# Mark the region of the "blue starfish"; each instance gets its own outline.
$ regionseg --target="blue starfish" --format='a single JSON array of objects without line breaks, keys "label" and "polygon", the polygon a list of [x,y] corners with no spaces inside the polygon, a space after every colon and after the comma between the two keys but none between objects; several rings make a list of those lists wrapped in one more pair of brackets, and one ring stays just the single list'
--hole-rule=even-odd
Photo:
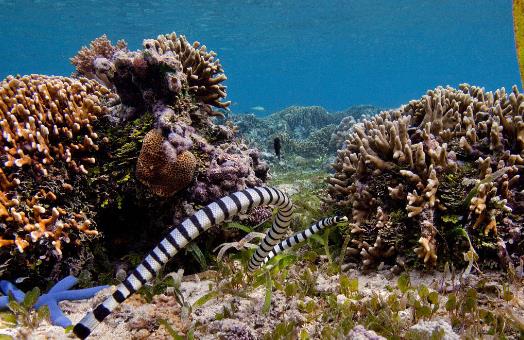
[{"label": "blue starfish", "polygon": [[[110,286],[99,286],[90,288],[70,290],[70,288],[77,284],[78,280],[73,276],[67,276],[67,277],[59,281],[50,289],[48,293],[41,295],[33,307],[37,310],[44,305],[48,306],[50,313],[51,324],[65,328],[73,324],[70,319],[66,317],[60,308],[58,302],[65,300],[78,300],[91,298],[99,291]],[[25,294],[9,281],[1,280],[0,283],[0,289],[5,296],[0,296],[0,309],[6,309],[9,301],[8,294],[11,293],[15,300],[20,303],[24,300]]]}]

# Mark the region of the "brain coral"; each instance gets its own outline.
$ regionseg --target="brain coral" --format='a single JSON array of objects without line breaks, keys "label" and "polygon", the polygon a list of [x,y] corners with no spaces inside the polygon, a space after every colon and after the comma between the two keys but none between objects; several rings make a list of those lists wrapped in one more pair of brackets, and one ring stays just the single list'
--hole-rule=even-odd
[{"label": "brain coral", "polygon": [[362,258],[364,266],[371,267],[383,261],[400,261],[399,255],[414,260],[412,253],[427,265],[435,265],[438,259],[460,259],[459,254],[473,249],[487,265],[499,264],[504,267],[519,261],[524,252],[524,240],[522,236],[524,204],[524,184],[521,176],[524,166],[524,96],[514,86],[510,94],[503,89],[487,93],[481,88],[464,84],[459,89],[437,87],[418,100],[414,100],[396,110],[384,111],[375,117],[354,126],[344,148],[338,151],[334,167],[336,172],[329,180],[330,201],[352,216],[352,246],[348,249],[349,255]]},{"label": "brain coral", "polygon": [[164,138],[159,130],[154,129],[146,134],[142,146],[137,162],[136,169],[136,174],[138,179],[152,190],[156,194],[163,197],[170,196],[189,185],[193,177],[196,167],[197,162],[195,156],[187,150],[177,155],[175,147]]},{"label": "brain coral", "polygon": [[28,258],[47,259],[53,252],[55,256],[61,256],[64,244],[78,245],[88,235],[96,235],[97,231],[90,229],[91,221],[85,212],[73,208],[66,198],[76,177],[87,173],[90,166],[96,162],[96,153],[99,147],[98,136],[93,127],[93,123],[106,112],[105,103],[114,96],[105,87],[92,80],[32,75],[21,77],[9,77],[0,83],[0,123],[2,131],[0,138],[1,151],[0,180],[0,260],[5,260],[15,253],[29,253]]}]

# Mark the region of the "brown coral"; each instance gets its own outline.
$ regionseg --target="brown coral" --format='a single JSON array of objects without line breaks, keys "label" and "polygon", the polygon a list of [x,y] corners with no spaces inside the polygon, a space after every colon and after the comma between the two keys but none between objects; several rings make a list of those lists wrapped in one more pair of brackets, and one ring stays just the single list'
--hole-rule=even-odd
[{"label": "brown coral", "polygon": [[72,169],[77,172],[87,173],[86,166],[93,163],[94,159],[89,154],[99,148],[96,142],[98,137],[92,126],[93,122],[106,112],[101,100],[111,97],[110,91],[98,83],[84,78],[76,79],[35,75],[22,77],[9,77],[0,83],[0,124],[2,128],[0,142],[5,160],[2,165],[5,168],[20,168],[26,166],[30,166],[37,172],[45,176],[47,172],[47,168],[57,159],[65,162]]},{"label": "brown coral", "polygon": [[155,194],[162,197],[169,197],[188,186],[191,182],[196,169],[197,161],[195,156],[190,151],[184,151],[177,155],[173,146],[164,138],[159,130],[155,129],[148,132],[144,138],[141,151],[137,162],[136,171],[137,178]]},{"label": "brown coral", "polygon": [[177,36],[175,32],[165,35],[160,35],[155,39],[151,39],[145,40],[143,45],[145,49],[149,49],[154,48],[160,55],[170,51],[177,55],[183,67],[183,71],[186,75],[190,91],[202,102],[208,104],[221,108],[225,108],[229,106],[231,102],[220,102],[221,99],[226,97],[226,87],[220,83],[227,79],[219,60],[215,59],[216,53],[212,51],[208,52],[206,46],[200,44],[197,40],[191,45],[183,35]]},{"label": "brown coral", "polygon": [[100,76],[101,73],[96,69],[102,65],[97,65],[97,63],[103,63],[103,59],[109,60],[118,51],[127,50],[127,43],[123,40],[119,40],[115,46],[113,46],[105,34],[91,42],[89,47],[82,47],[75,57],[70,58],[71,63],[76,67],[78,73],[89,78],[100,80],[107,86],[109,82],[105,76]]},{"label": "brown coral", "polygon": [[[472,232],[480,226],[483,234],[478,237],[488,237],[492,231],[492,239],[478,245],[508,241],[512,244],[523,242],[521,235],[510,234],[511,218],[507,218],[515,208],[522,208],[517,202],[518,193],[522,191],[522,182],[520,178],[524,163],[524,95],[518,92],[516,86],[508,95],[503,88],[492,93],[466,84],[457,89],[440,87],[396,110],[384,111],[374,118],[355,125],[345,147],[339,151],[334,166],[336,173],[329,181],[329,191],[333,202],[343,209],[349,209],[359,230],[370,231],[377,237],[377,228],[369,228],[365,225],[373,219],[379,206],[388,214],[403,206],[407,213],[405,235],[398,235],[397,252],[409,244],[425,264],[435,264],[438,256],[437,238],[445,236],[441,216],[448,214],[456,216],[465,214],[460,202],[469,199],[469,214],[463,224]],[[512,247],[514,261],[523,248]],[[368,232],[366,244],[372,244],[373,236]],[[419,231],[410,230],[410,225],[418,225]],[[368,254],[366,248],[362,246],[362,254]],[[473,176],[460,182],[462,176]],[[417,239],[409,241],[414,235]]]}]

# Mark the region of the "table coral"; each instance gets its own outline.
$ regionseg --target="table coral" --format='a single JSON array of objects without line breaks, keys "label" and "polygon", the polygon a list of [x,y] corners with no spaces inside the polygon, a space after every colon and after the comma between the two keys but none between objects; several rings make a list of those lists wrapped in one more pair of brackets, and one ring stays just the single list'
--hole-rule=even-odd
[{"label": "table coral", "polygon": [[[362,254],[366,267],[385,261],[393,262],[397,255],[410,257],[413,252],[427,265],[434,265],[440,257],[448,258],[453,256],[452,249],[467,249],[467,242],[455,235],[457,228],[465,228],[472,238],[474,247],[487,260],[498,257],[500,265],[517,264],[523,248],[521,228],[523,207],[519,202],[524,194],[521,176],[524,164],[524,97],[515,86],[508,94],[503,88],[494,92],[486,92],[481,88],[464,84],[459,89],[438,87],[418,100],[414,100],[396,110],[383,111],[377,116],[354,126],[344,147],[337,152],[337,158],[333,166],[336,172],[329,180],[330,201],[351,215],[354,227],[351,254]],[[395,250],[378,253],[372,262],[366,247],[380,240],[385,249]]]}]

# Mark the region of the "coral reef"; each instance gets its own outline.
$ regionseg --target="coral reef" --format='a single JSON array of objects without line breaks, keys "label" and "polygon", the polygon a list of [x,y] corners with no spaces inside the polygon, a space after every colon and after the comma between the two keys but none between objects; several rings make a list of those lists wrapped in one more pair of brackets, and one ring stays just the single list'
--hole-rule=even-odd
[{"label": "coral reef", "polygon": [[354,126],[345,147],[338,151],[334,167],[337,173],[328,179],[330,198],[325,201],[334,203],[351,217],[352,246],[347,250],[354,256],[361,256],[366,268],[387,261],[393,263],[399,254],[410,258],[414,252],[425,265],[435,265],[440,258],[459,260],[460,250],[478,254],[487,266],[494,259],[503,267],[519,263],[519,257],[523,255],[522,221],[524,188],[521,176],[524,163],[524,97],[515,86],[509,94],[503,89],[487,93],[481,88],[464,84],[459,89],[439,87],[430,91],[419,100],[414,100],[398,109],[382,112],[377,116]]},{"label": "coral reef", "polygon": [[[97,39],[71,59],[77,70],[78,79],[34,75],[23,77],[9,77],[2,82],[0,106],[2,133],[2,165],[0,169],[0,217],[0,258],[3,262],[12,257],[6,277],[25,275],[41,280],[30,284],[38,285],[46,278],[56,279],[69,274],[78,275],[80,271],[97,272],[110,270],[107,256],[118,257],[129,252],[131,246],[137,252],[152,246],[158,234],[192,213],[196,207],[238,190],[263,184],[268,176],[268,167],[257,150],[249,148],[235,136],[236,130],[231,124],[220,125],[213,122],[212,117],[224,115],[211,107],[225,108],[225,76],[216,55],[197,43],[190,45],[184,37],[173,34],[144,41],[144,50],[129,51],[125,42],[119,41],[114,47],[105,35]],[[84,242],[100,235],[98,242]],[[94,269],[100,264],[104,269]]]},{"label": "coral reef", "polygon": [[[378,113],[378,109],[372,106],[355,106],[340,112],[329,113],[324,108],[316,106],[306,107],[293,106],[265,117],[258,117],[252,114],[234,114],[229,117],[234,125],[238,126],[239,135],[246,139],[249,143],[261,150],[264,157],[280,167],[285,166],[289,168],[304,168],[309,167],[317,169],[328,163],[326,159],[336,150],[337,143],[336,138],[342,144],[348,133],[345,129],[337,126],[343,120],[346,125],[350,122],[354,122],[365,117]],[[282,158],[275,157],[273,144],[275,138],[279,138],[283,156]],[[309,162],[313,160],[323,162],[320,166],[317,162]],[[339,133],[339,137],[332,134]],[[341,129],[345,132],[336,132]]]},{"label": "coral reef", "polygon": [[[120,40],[115,47],[105,36],[98,38],[91,43],[89,48],[83,47],[71,61],[76,67],[78,73],[84,76],[102,81],[107,87],[114,87],[125,105],[138,109],[151,109],[155,110],[154,105],[160,101],[164,103],[157,109],[162,110],[163,105],[173,105],[178,95],[183,91],[188,91],[193,98],[198,102],[225,109],[231,103],[220,101],[226,97],[226,87],[220,83],[227,79],[223,71],[222,66],[213,51],[207,52],[206,46],[196,42],[190,44],[185,37],[173,33],[166,35],[160,35],[155,39],[145,39],[143,45],[143,50],[134,52],[128,51],[126,43]],[[213,110],[206,110],[207,113],[217,115]]]},{"label": "coral reef", "polygon": [[97,161],[97,151],[106,142],[97,135],[94,126],[99,118],[108,112],[105,105],[115,97],[108,89],[93,80],[33,75],[21,77],[7,77],[0,85],[0,100],[2,161],[0,169],[0,226],[0,253],[1,263],[11,258],[10,266],[33,266],[54,257],[61,257],[66,246],[68,254],[78,252],[78,246],[90,236],[97,235],[98,231],[91,229],[92,220],[90,211],[71,198],[73,185],[92,168]]},{"label": "coral reef", "polygon": [[[104,74],[109,86],[115,89],[121,100],[120,108],[114,110],[114,115],[125,124],[149,111],[153,116],[152,128],[158,130],[147,134],[137,162],[137,175],[139,180],[160,196],[171,196],[183,188],[190,186],[187,192],[192,193],[191,199],[201,204],[223,196],[227,193],[250,186],[260,185],[267,177],[268,167],[261,159],[258,152],[235,140],[235,129],[231,126],[214,124],[210,118],[223,114],[212,109],[211,105],[221,108],[227,107],[229,102],[220,102],[225,96],[225,88],[221,83],[227,79],[214,52],[207,52],[205,47],[196,42],[191,46],[184,37],[173,34],[161,35],[156,39],[145,39],[142,51],[129,52],[122,41],[115,47],[104,37],[96,39],[89,49],[84,48],[72,60],[80,74],[87,68],[83,64],[90,63],[98,74]],[[146,144],[157,141],[155,148],[147,151]],[[104,69],[96,67],[103,60]],[[155,162],[159,165],[151,167],[151,162]]]},{"label": "coral reef", "polygon": [[[178,223],[196,210],[196,206],[204,204],[235,191],[262,184],[267,179],[268,167],[261,159],[257,150],[251,149],[236,138],[234,126],[216,124],[211,118],[224,115],[211,107],[225,108],[229,104],[220,100],[225,97],[225,87],[222,83],[226,78],[216,55],[197,43],[190,45],[184,37],[173,34],[144,40],[143,50],[129,51],[123,41],[114,46],[104,37],[95,40],[89,48],[84,48],[72,60],[80,74],[100,80],[115,91],[120,99],[119,105],[112,107],[111,114],[104,123],[104,130],[110,141],[110,153],[99,173],[99,198],[96,205],[104,208],[104,221],[120,220],[128,211],[131,220],[108,231],[110,238],[116,240],[122,232],[135,234],[136,238],[144,241],[144,248],[149,248],[156,240],[153,235],[164,232],[173,223]],[[96,72],[84,73],[86,64]],[[134,250],[143,248],[134,244]],[[151,194],[160,199],[152,199]],[[144,223],[150,227],[144,229]]]}]

